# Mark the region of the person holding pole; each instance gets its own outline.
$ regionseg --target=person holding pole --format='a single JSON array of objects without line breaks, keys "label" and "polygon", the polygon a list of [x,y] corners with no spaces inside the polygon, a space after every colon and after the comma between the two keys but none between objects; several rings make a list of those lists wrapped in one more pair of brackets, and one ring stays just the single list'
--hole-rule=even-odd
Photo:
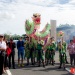
[{"label": "person holding pole", "polygon": [[66,55],[64,47],[61,43],[61,40],[58,44],[59,55],[60,65],[58,69],[60,69],[62,66],[63,65],[64,70],[65,68],[65,57]]},{"label": "person holding pole", "polygon": [[[62,44],[63,44],[65,52],[66,52],[67,46],[66,42],[63,40],[63,37],[62,40]],[[65,57],[66,63],[67,65],[68,63],[67,58],[67,54]]]},{"label": "person holding pole", "polygon": [[65,70],[65,63],[66,59],[65,61],[66,57],[65,59],[66,55],[65,48],[62,41],[64,33],[63,31],[59,31],[59,35],[61,39],[61,40],[58,44],[59,55],[60,65],[58,69],[60,69],[63,63],[63,67]]},{"label": "person holding pole", "polygon": [[45,61],[44,63],[45,59],[45,55],[43,49],[44,41],[39,38],[41,37],[39,37],[37,45],[38,55],[37,59],[38,61],[38,67],[40,67],[41,61],[42,59],[43,67],[45,67]]}]

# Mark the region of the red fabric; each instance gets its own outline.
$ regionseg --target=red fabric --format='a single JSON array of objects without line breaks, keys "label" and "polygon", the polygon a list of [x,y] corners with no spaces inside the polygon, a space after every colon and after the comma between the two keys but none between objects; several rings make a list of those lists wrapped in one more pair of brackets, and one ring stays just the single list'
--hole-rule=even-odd
[{"label": "red fabric", "polygon": [[11,50],[12,49],[8,48],[6,50],[7,55],[9,56],[11,54]]},{"label": "red fabric", "polygon": [[75,39],[73,41],[75,44]]}]

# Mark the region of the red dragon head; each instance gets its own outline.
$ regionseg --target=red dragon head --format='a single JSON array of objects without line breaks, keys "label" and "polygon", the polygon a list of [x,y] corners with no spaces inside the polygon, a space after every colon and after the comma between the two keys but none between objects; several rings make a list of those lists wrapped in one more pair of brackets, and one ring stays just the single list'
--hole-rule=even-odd
[{"label": "red dragon head", "polygon": [[42,16],[38,13],[34,13],[32,18],[35,25],[39,25],[40,23],[41,18],[39,17]]}]

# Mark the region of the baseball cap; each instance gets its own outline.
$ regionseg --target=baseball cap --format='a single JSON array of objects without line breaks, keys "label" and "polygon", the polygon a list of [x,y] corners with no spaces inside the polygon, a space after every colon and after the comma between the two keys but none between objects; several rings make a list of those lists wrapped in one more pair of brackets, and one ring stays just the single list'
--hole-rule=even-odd
[{"label": "baseball cap", "polygon": [[4,37],[4,35],[2,34],[0,34],[0,37]]}]

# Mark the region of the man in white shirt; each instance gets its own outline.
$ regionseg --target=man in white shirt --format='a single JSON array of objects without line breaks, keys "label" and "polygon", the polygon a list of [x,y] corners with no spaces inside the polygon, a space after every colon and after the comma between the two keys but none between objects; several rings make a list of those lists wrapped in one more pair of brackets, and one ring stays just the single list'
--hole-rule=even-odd
[{"label": "man in white shirt", "polygon": [[0,75],[2,75],[3,70],[4,58],[4,53],[2,52],[6,51],[6,44],[3,40],[3,36],[4,35],[0,34]]}]

